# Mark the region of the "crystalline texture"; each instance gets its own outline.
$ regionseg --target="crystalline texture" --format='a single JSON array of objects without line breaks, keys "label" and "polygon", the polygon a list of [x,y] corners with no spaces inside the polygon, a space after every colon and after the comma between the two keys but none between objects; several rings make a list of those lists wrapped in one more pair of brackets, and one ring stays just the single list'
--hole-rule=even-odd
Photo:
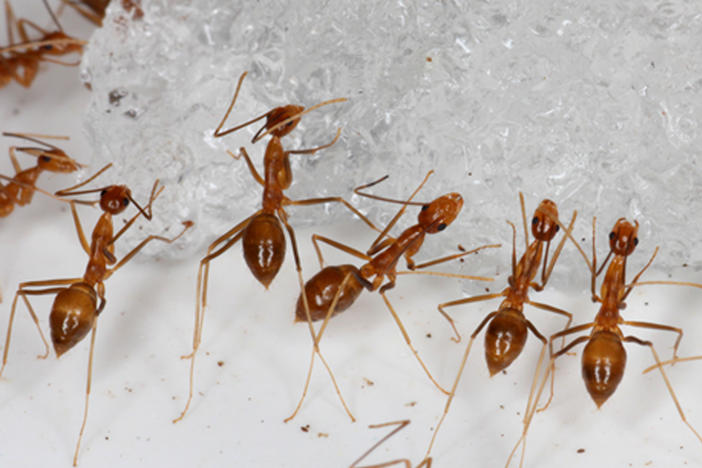
[{"label": "crystalline texture", "polygon": [[[197,224],[187,243],[196,250],[260,207],[260,192],[242,160],[234,161],[224,151],[245,145],[260,168],[265,143],[248,144],[254,128],[215,141],[211,134],[223,114],[242,70],[250,72],[228,125],[238,124],[275,106],[291,103],[308,106],[333,97],[349,97],[348,103],[326,107],[305,116],[301,125],[283,142],[289,150],[327,143],[340,125],[343,137],[331,148],[311,156],[292,156],[295,180],[288,194],[295,199],[329,195],[349,196],[351,188],[389,173],[390,179],[372,190],[394,197],[406,197],[430,168],[437,172],[418,198],[425,200],[449,191],[461,191],[467,203],[455,224],[427,245],[452,249],[459,242],[468,247],[484,240],[511,242],[511,231],[504,220],[520,221],[517,191],[526,193],[528,217],[540,198],[549,197],[558,202],[564,219],[576,208],[581,214],[576,236],[590,240],[590,217],[599,216],[599,246],[604,249],[605,233],[621,215],[641,222],[641,264],[657,243],[663,247],[659,265],[701,262],[702,240],[695,222],[702,208],[702,170],[700,166],[702,106],[702,17],[695,2],[680,0],[613,3],[609,1],[345,2],[288,1],[264,2],[157,0],[143,2],[144,18],[132,21],[115,5],[84,55],[83,74],[95,93],[85,120],[95,150],[93,166],[115,161],[114,180],[124,180],[144,197],[156,177],[168,186],[154,208],[158,223],[166,225],[192,218]],[[317,208],[292,209],[294,226],[330,221]],[[378,219],[386,219],[398,207],[356,197],[352,200]],[[342,207],[324,208],[341,217]]]}]

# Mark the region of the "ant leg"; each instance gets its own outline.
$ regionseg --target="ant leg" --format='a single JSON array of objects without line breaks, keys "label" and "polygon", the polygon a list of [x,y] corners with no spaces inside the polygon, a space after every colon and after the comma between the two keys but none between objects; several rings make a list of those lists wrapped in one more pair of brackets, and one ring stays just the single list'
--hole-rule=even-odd
[{"label": "ant leg", "polygon": [[255,181],[261,186],[265,187],[265,182],[263,178],[262,178],[253,164],[251,159],[246,149],[242,146],[240,149],[240,153],[238,156],[233,153],[229,150],[226,152],[234,159],[239,159],[243,155],[248,168]]},{"label": "ant leg", "polygon": [[59,292],[66,288],[50,288],[38,291],[26,290],[25,288],[48,286],[67,285],[73,284],[82,281],[82,278],[73,278],[71,279],[64,279],[40,281],[35,281],[20,283],[12,303],[5,343],[2,365],[0,368],[0,376],[1,376],[7,363],[11,337],[12,328],[16,309],[17,299],[21,295],[27,307],[29,313],[39,333],[45,348],[45,354],[37,356],[40,358],[47,358],[49,351],[49,345],[41,329],[37,316],[25,295],[37,295],[54,294]]},{"label": "ant leg", "polygon": [[115,266],[108,270],[104,279],[108,278],[116,271],[133,258],[145,245],[154,240],[158,240],[169,244],[174,242],[184,235],[187,230],[191,228],[194,224],[192,221],[183,221],[183,229],[179,234],[174,237],[170,238],[158,235],[149,235],[144,239],[121,259]]},{"label": "ant leg", "polygon": [[411,464],[409,460],[405,459],[400,459],[394,460],[380,464],[368,465],[361,467],[357,465],[359,463],[377,448],[405,427],[410,424],[410,420],[403,420],[371,425],[367,426],[371,429],[381,428],[393,425],[397,425],[397,427],[375,444],[350,465],[350,468],[382,468],[399,464],[404,464],[405,468],[411,468]]},{"label": "ant leg", "polygon": [[328,148],[332,146],[336,143],[340,136],[341,128],[338,128],[335,136],[330,143],[313,148],[305,149],[292,150],[285,152],[288,154],[312,154],[318,151]]},{"label": "ant leg", "polygon": [[91,383],[93,363],[93,356],[96,333],[97,321],[96,319],[93,323],[90,345],[86,388],[84,412],[83,419],[73,458],[73,467],[77,466],[78,456],[79,451],[82,438],[87,421],[89,400],[91,388]]},{"label": "ant leg", "polygon": [[625,292],[619,302],[624,302],[642,275],[649,267],[652,263],[656,256],[659,249],[656,247],[651,257],[647,263],[637,274],[634,278],[632,282],[627,286]]},{"label": "ant leg", "polygon": [[[314,346],[313,347],[314,351],[319,357],[326,369],[331,379],[336,392],[340,399],[341,403],[353,423],[356,420],[350,411],[342,395],[332,371],[326,360],[319,349],[319,341],[331,315],[336,306],[338,298],[345,287],[350,275],[346,275],[335,295],[335,299],[332,303],[318,335],[315,334],[309,310],[309,306],[304,288],[304,282],[302,276],[302,270],[298,252],[297,244],[293,228],[288,222],[286,212],[282,208],[277,211],[283,221],[291,241],[293,247],[293,251],[300,290],[303,299],[303,303],[306,304],[306,316],[309,329]],[[291,417],[285,420],[286,422],[294,418],[301,404],[308,386],[310,376],[308,373],[308,380],[305,386],[305,391],[299,405]],[[310,364],[310,375],[311,373],[314,356],[314,353]]]},{"label": "ant leg", "polygon": [[325,197],[321,198],[316,198],[300,200],[296,200],[284,199],[284,205],[303,206],[318,204],[330,203],[332,202],[341,203],[353,213],[357,216],[367,225],[372,229],[378,232],[381,232],[373,223],[370,219],[365,216],[361,212],[342,197]]},{"label": "ant leg", "polygon": [[[188,410],[192,400],[194,385],[194,375],[195,359],[201,340],[202,330],[204,323],[204,313],[206,308],[209,271],[209,264],[212,260],[225,252],[243,236],[244,230],[252,218],[260,214],[260,210],[238,224],[214,241],[208,248],[207,255],[201,259],[199,266],[196,287],[196,307],[194,319],[194,326],[192,350],[190,354],[181,356],[181,359],[190,359],[189,382],[189,388],[188,397],[185,406],[180,415],[171,422],[175,423],[182,420]],[[216,247],[226,241],[224,245],[215,251]]]},{"label": "ant leg", "polygon": [[[564,330],[569,328],[572,322],[573,317],[572,314],[564,310],[545,304],[528,300],[526,300],[525,303],[537,308],[550,312],[564,316],[568,318],[568,320],[564,328]],[[563,337],[561,348],[565,345],[565,337]]]},{"label": "ant leg", "polygon": [[468,255],[477,253],[481,250],[489,248],[500,248],[502,244],[491,244],[487,245],[484,245],[468,251],[465,251],[460,245],[459,248],[464,251],[459,253],[450,255],[421,263],[417,265],[412,263],[411,269],[408,263],[408,269],[412,270],[416,270],[425,268],[431,266],[449,261],[455,259],[461,258]]},{"label": "ant leg", "polygon": [[487,300],[493,299],[498,297],[502,297],[506,295],[506,290],[499,293],[489,294],[470,297],[456,300],[439,304],[438,307],[438,311],[447,319],[457,337],[451,337],[451,340],[458,343],[462,340],[453,319],[444,309],[448,307]]},{"label": "ant leg", "polygon": [[465,351],[450,393],[449,394],[443,413],[435,429],[433,434],[424,459],[429,459],[431,451],[436,440],[439,431],[447,415],[456,392],[456,390],[461,378],[473,343],[476,337],[484,327],[498,312],[495,311],[488,314],[478,326],[471,335]]},{"label": "ant leg", "polygon": [[312,234],[312,241],[317,254],[320,265],[320,269],[324,267],[324,260],[318,242],[323,242],[344,252],[368,262],[373,258],[365,254],[346,245],[323,236],[316,234]]},{"label": "ant leg", "polygon": [[672,361],[678,359],[677,353],[679,345],[683,335],[683,330],[680,328],[654,323],[635,321],[624,321],[621,325],[625,325],[658,330],[667,331],[673,332],[679,334],[676,340],[673,348],[673,352]]},{"label": "ant leg", "polygon": [[[526,438],[532,420],[535,413],[545,410],[548,406],[553,395],[553,390],[547,404],[543,407],[537,409],[538,404],[549,376],[551,374],[551,383],[552,389],[554,380],[553,375],[555,371],[555,359],[563,355],[572,348],[577,345],[588,340],[589,336],[581,336],[575,339],[565,347],[556,353],[552,353],[552,342],[559,337],[578,332],[590,327],[594,324],[590,323],[588,324],[580,325],[551,336],[549,343],[550,352],[551,356],[539,388],[534,398],[534,392],[539,375],[539,367],[538,365],[532,383],[523,421],[523,429],[522,434],[510,453],[506,463],[505,468],[509,467],[510,463],[520,445],[522,445],[520,463],[520,467],[523,466],[526,448]],[[539,363],[542,361],[540,355]]]},{"label": "ant leg", "polygon": [[343,291],[351,275],[347,274],[340,284],[331,303],[324,320],[317,334],[315,333],[310,314],[309,306],[300,274],[298,277],[300,282],[301,292],[305,309],[307,322],[313,341],[313,350],[310,359],[310,363],[305,383],[301,397],[292,414],[283,421],[286,423],[293,419],[299,411],[307,394],[312,373],[315,354],[319,356],[331,379],[336,392],[347,414],[354,423],[355,419],[347,405],[342,395],[332,371],[319,349],[319,343],[329,321],[335,309],[342,291]]},{"label": "ant leg", "polygon": [[[594,325],[594,321],[589,323],[583,324],[563,330],[551,336],[549,342],[549,353],[552,358],[551,365],[555,366],[555,362],[555,358],[565,354],[565,353],[578,344],[588,340],[589,336],[583,336],[574,340],[566,346],[562,346],[560,350],[555,353],[553,351],[553,341],[561,337],[580,332],[590,328]],[[545,411],[550,404],[554,396],[555,378],[555,367],[550,370],[552,374],[550,392],[548,400],[542,407],[537,410],[539,412]]]},{"label": "ant leg", "polygon": [[701,443],[702,441],[702,437],[687,420],[673,389],[672,385],[669,380],[657,353],[653,345],[650,341],[645,341],[633,336],[628,336],[623,338],[623,341],[635,343],[644,346],[648,346],[652,353],[656,363],[655,367],[658,368],[674,403],[682,420],[694,434]]},{"label": "ant leg", "polygon": [[385,284],[379,291],[388,309],[392,315],[401,332],[406,343],[409,347],[422,368],[434,385],[443,393],[447,395],[449,394],[435,379],[432,375],[414,347],[399,317],[387,297],[384,290],[388,289],[389,285]]},{"label": "ant leg", "polygon": [[20,147],[14,146],[10,146],[9,151],[9,156],[14,169],[16,174],[20,173],[22,169],[16,157],[16,150]]}]

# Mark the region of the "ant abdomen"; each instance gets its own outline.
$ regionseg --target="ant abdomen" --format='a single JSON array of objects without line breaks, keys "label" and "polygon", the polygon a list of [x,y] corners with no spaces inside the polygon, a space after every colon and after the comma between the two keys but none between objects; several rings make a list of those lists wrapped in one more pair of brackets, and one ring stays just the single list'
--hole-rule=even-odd
[{"label": "ant abdomen", "polygon": [[508,367],[519,355],[524,347],[527,337],[527,326],[523,314],[516,310],[512,309],[505,309],[499,311],[491,321],[486,331],[485,338],[485,353],[487,365],[491,376]]},{"label": "ant abdomen", "polygon": [[[359,280],[360,272],[354,265],[346,264],[347,265],[329,266],[325,267],[305,283],[304,289],[308,302],[311,320],[317,321],[325,318],[339,287],[342,283],[346,275],[350,276],[339,296],[332,316],[341,313],[352,305],[363,290],[363,284]],[[300,294],[296,307],[296,322],[307,320],[302,296]]]},{"label": "ant abdomen", "polygon": [[92,328],[96,318],[97,296],[93,288],[87,283],[81,282],[73,284],[56,295],[49,318],[51,333],[51,339],[58,358],[83,339]]},{"label": "ant abdomen", "polygon": [[582,359],[582,375],[588,392],[599,408],[615,391],[622,379],[626,363],[626,352],[619,336],[609,331],[599,331],[594,333],[584,348]]},{"label": "ant abdomen", "polygon": [[244,231],[242,239],[244,258],[249,268],[258,281],[267,288],[275,277],[282,265],[285,256],[286,244],[284,232],[277,217],[271,214],[261,213],[251,219]]}]

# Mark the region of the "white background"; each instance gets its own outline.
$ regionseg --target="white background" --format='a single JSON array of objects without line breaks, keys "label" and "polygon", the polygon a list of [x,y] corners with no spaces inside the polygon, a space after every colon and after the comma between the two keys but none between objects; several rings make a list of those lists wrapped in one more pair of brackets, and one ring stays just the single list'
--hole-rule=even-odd
[{"label": "white background", "polygon": [[[189,415],[175,426],[170,420],[180,413],[187,391],[187,363],[177,357],[190,350],[198,257],[177,262],[133,261],[106,283],[108,304],[99,321],[90,413],[80,457],[81,467],[126,466],[347,466],[386,431],[369,430],[369,424],[410,418],[412,424],[383,447],[372,460],[377,462],[408,455],[416,465],[422,456],[445,401],[420,370],[378,295],[365,293],[350,310],[333,320],[322,346],[358,423],[350,424],[318,362],[308,398],[296,420],[285,425],[282,421],[293,409],[301,390],[311,349],[307,326],[291,322],[298,289],[290,254],[269,292],[259,285],[245,267],[238,246],[213,263],[203,345],[198,362],[196,394]],[[535,418],[527,456],[527,466],[697,466],[702,464],[702,446],[680,421],[659,374],[639,374],[652,360],[647,349],[630,345],[627,376],[614,396],[598,411],[585,391],[575,357],[562,357],[558,366],[556,397],[550,409]],[[89,339],[58,360],[52,355],[46,360],[34,359],[43,347],[22,305],[18,311],[9,363],[0,385],[0,466],[69,466],[82,416]],[[522,356],[503,374],[490,379],[483,361],[482,338],[477,340],[457,396],[435,449],[436,466],[502,466],[521,429],[520,420],[540,346],[532,335]],[[79,276],[87,264],[66,206],[37,194],[33,204],[0,221],[0,243],[2,250],[0,328],[4,332],[14,289],[20,281]],[[78,83],[78,69],[46,65],[29,91],[14,83],[0,90],[0,130],[71,135],[65,147],[80,162],[90,158],[81,133],[81,113],[90,93]],[[421,354],[440,381],[448,388],[453,380],[464,346],[449,342],[450,328],[434,310],[437,303],[459,297],[457,281],[402,277],[389,295]],[[700,353],[702,290],[674,287],[645,287],[632,293],[624,318],[681,326],[686,330],[681,355]],[[360,222],[297,232],[307,279],[317,268],[308,237],[318,231],[362,250],[373,240]],[[702,428],[699,369],[700,362],[673,367],[669,374],[691,422]],[[548,290],[537,299],[572,311],[578,324],[592,319],[596,310],[583,283],[561,293]],[[497,301],[455,309],[460,330],[467,336]],[[527,314],[545,335],[562,328],[562,320],[530,309]],[[673,335],[635,330],[627,333],[654,340],[661,355],[669,356]],[[16,4],[17,13],[48,25],[42,6]],[[74,183],[70,176],[42,176],[40,186],[53,190]],[[63,26],[86,38],[92,26],[66,15]],[[48,331],[49,296],[33,299],[44,329]],[[85,228],[90,230],[99,213],[85,207],[80,210]],[[702,276],[689,268],[674,272],[675,278],[702,281]],[[653,248],[642,238],[636,255],[647,257]],[[330,263],[354,262],[343,254],[329,254]],[[507,282],[503,267],[491,290],[498,290]],[[12,174],[9,159],[0,161],[3,174]],[[507,265],[510,253],[506,247],[499,258]],[[427,243],[441,243],[440,235],[427,238]],[[15,142],[4,138],[0,152]],[[402,219],[405,227],[412,222],[411,214]],[[527,200],[531,210],[538,200]]]}]

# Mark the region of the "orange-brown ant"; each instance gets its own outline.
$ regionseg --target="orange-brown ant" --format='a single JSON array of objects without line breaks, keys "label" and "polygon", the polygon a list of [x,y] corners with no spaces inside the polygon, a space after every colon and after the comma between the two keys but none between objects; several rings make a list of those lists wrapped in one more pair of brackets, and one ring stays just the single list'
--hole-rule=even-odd
[{"label": "orange-brown ant", "polygon": [[[13,212],[15,205],[22,206],[29,204],[33,198],[38,178],[43,171],[58,173],[70,173],[84,167],[72,159],[61,149],[37,138],[67,140],[69,137],[4,132],[2,136],[16,137],[42,145],[44,147],[28,146],[10,146],[9,151],[9,156],[15,171],[15,176],[5,178],[9,182],[4,186],[0,183],[0,217],[6,217]],[[33,156],[37,159],[36,165],[26,169],[22,169],[16,157],[17,152]]]},{"label": "orange-brown ant", "polygon": [[[421,203],[411,201],[434,171],[430,171],[422,183],[406,201],[400,201],[365,193],[360,191],[385,180],[388,176],[353,190],[359,195],[388,202],[401,203],[402,207],[376,239],[365,253],[331,239],[315,234],[311,237],[322,269],[305,283],[303,292],[297,302],[296,311],[296,321],[307,321],[310,327],[312,321],[324,320],[316,336],[307,377],[302,395],[292,415],[284,420],[287,422],[295,417],[305,399],[311,376],[315,354],[319,355],[325,366],[329,368],[319,350],[319,342],[330,318],[350,307],[363,290],[378,291],[400,330],[406,343],[424,371],[437,388],[448,394],[432,375],[414,347],[406,330],[386,295],[386,291],[395,287],[397,274],[422,274],[492,281],[488,278],[427,271],[413,271],[474,253],[484,248],[499,247],[499,245],[490,245],[416,265],[413,260],[423,244],[426,235],[441,232],[452,223],[462,208],[463,200],[459,193],[451,193],[444,195],[429,203]],[[364,265],[359,268],[352,265],[325,266],[319,245],[320,241],[365,261]],[[396,239],[387,234],[402,215],[408,205],[422,206],[416,224],[407,228]],[[397,272],[397,264],[403,256],[410,271]],[[350,418],[355,420],[342,398],[332,374],[332,380],[343,405]],[[316,335],[311,327],[311,334]]]},{"label": "orange-brown ant", "polygon": [[[497,310],[490,313],[483,319],[471,335],[466,347],[460,366],[440,420],[435,429],[425,457],[429,457],[440,428],[449,411],[469,355],[473,342],[482,329],[487,325],[485,337],[485,355],[488,368],[491,376],[506,368],[521,354],[530,330],[543,344],[541,352],[542,357],[548,341],[524,315],[523,310],[525,304],[567,317],[566,329],[572,321],[572,315],[568,312],[546,304],[535,302],[529,299],[529,290],[541,291],[547,282],[563,247],[566,237],[564,236],[558,245],[549,264],[548,253],[551,242],[559,230],[557,206],[553,201],[546,199],[541,202],[535,211],[531,225],[534,240],[530,244],[523,193],[519,193],[526,249],[518,263],[516,259],[516,227],[508,220],[513,232],[512,273],[508,280],[508,286],[501,292],[470,297],[441,304],[437,308],[450,322],[456,335],[455,342],[461,340],[452,318],[443,310],[448,307],[504,297]],[[577,213],[574,211],[567,233],[572,229]],[[541,268],[541,284],[534,281]]]},{"label": "orange-brown ant", "polygon": [[[69,36],[64,32],[49,5],[43,0],[45,5],[58,29],[54,31],[47,31],[31,21],[23,18],[16,19],[10,5],[9,0],[5,0],[5,13],[9,44],[4,47],[0,47],[0,87],[5,86],[13,79],[23,87],[29,87],[33,82],[39,70],[39,62],[48,62],[66,66],[77,66],[80,62],[66,62],[52,57],[82,52],[82,47],[86,42]],[[30,39],[26,27],[31,27],[42,36],[37,39]],[[13,22],[21,39],[20,43],[14,43]]]},{"label": "orange-brown ant", "polygon": [[340,136],[340,128],[331,143],[308,149],[284,150],[281,139],[295,129],[304,114],[328,104],[344,102],[345,98],[329,100],[306,109],[302,106],[292,105],[277,107],[244,123],[228,129],[221,129],[232,111],[247,71],[240,76],[232,101],[214,133],[214,138],[220,138],[265,118],[265,124],[257,131],[252,140],[254,144],[270,133],[271,138],[266,147],[263,164],[263,178],[257,171],[245,148],[241,146],[239,155],[228,152],[235,159],[243,156],[255,181],[263,187],[262,207],[215,240],[208,248],[207,255],[200,261],[197,280],[195,321],[192,352],[182,358],[191,360],[188,397],[183,411],[173,422],[181,420],[187,412],[193,397],[195,357],[200,346],[207,299],[208,281],[210,262],[225,252],[241,239],[245,260],[251,272],[266,289],[278,273],[285,257],[286,243],[281,222],[290,237],[298,279],[302,286],[301,267],[293,228],[289,224],[285,206],[303,206],[333,202],[341,203],[358,216],[372,228],[378,230],[366,217],[341,197],[329,197],[300,200],[292,200],[283,193],[292,184],[292,173],[289,156],[293,154],[312,154],[334,145]]},{"label": "orange-brown ant", "polygon": [[[102,26],[102,22],[105,16],[107,7],[111,0],[62,0],[61,8],[65,5],[74,9],[77,13],[98,26]],[[142,0],[120,0],[125,11],[132,14],[134,19],[138,19],[143,17],[143,12],[140,6]]]},{"label": "orange-brown ant", "polygon": [[[155,181],[148,203],[144,209],[134,200],[129,189],[123,185],[112,185],[94,189],[76,190],[91,182],[112,165],[108,164],[88,179],[69,188],[55,192],[59,196],[73,196],[99,192],[101,198],[95,202],[70,200],[71,210],[80,243],[89,258],[84,276],[76,278],[21,282],[17,290],[12,305],[0,374],[4,371],[7,361],[14,318],[18,297],[22,298],[45,346],[45,351],[39,358],[45,359],[49,353],[49,346],[28,296],[45,295],[55,295],[49,318],[52,344],[58,358],[68,351],[92,331],[90,343],[84,415],[74,454],[73,465],[77,465],[79,450],[87,419],[97,321],[106,304],[104,281],[130,260],[150,241],[157,240],[172,243],[180,237],[192,226],[192,222],[185,221],[183,232],[172,238],[155,235],[149,235],[117,262],[114,252],[114,244],[141,215],[150,220],[152,203],[164,189]],[[86,238],[76,210],[76,204],[92,204],[98,203],[103,212],[93,230],[90,243]],[[112,217],[121,213],[129,206],[131,201],[139,211],[127,221],[121,229],[114,233]]]}]

